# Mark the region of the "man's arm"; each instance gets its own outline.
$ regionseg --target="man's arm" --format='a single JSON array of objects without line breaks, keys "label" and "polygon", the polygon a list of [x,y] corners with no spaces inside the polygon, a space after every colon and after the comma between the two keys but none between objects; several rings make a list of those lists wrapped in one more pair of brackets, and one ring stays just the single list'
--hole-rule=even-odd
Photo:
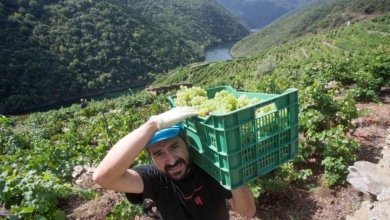
[{"label": "man's arm", "polygon": [[228,200],[228,202],[232,209],[236,212],[247,217],[254,217],[256,213],[256,206],[255,206],[253,193],[245,186],[243,186],[236,189],[232,190],[231,189],[232,194],[232,198]]},{"label": "man's arm", "polygon": [[121,192],[138,193],[142,193],[144,185],[141,178],[138,173],[132,170],[128,169],[141,151],[142,151],[149,141],[158,130],[170,127],[189,117],[199,115],[195,108],[188,107],[176,107],[158,115],[152,117],[138,128],[125,136],[115,144],[95,170],[93,176],[93,180],[105,188]]},{"label": "man's arm", "polygon": [[121,192],[139,193],[143,192],[143,183],[141,177],[135,171],[128,169],[138,155],[143,149],[154,134],[158,129],[158,121],[152,118],[147,122],[118,141],[111,149],[95,170],[93,174],[93,180],[104,188],[115,190]]}]

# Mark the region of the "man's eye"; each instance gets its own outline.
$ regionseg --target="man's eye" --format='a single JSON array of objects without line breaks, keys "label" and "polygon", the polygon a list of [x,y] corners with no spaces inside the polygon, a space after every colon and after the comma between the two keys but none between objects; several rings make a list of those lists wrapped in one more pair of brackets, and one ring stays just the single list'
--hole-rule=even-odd
[{"label": "man's eye", "polygon": [[154,155],[155,158],[158,158],[162,156],[162,153],[160,152],[156,153]]},{"label": "man's eye", "polygon": [[174,145],[170,147],[170,150],[175,150],[180,147],[179,146],[179,145]]}]

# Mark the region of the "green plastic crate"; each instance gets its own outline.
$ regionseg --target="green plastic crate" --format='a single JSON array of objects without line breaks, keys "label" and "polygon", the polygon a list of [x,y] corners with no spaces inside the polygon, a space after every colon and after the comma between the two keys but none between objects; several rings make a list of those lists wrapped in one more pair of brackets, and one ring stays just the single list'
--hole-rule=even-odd
[{"label": "green plastic crate", "polygon": [[[260,102],[226,114],[212,115],[205,117],[194,117],[184,120],[182,124],[190,140],[190,153],[196,163],[218,181],[227,189],[235,189],[250,182],[267,173],[275,169],[298,155],[298,89],[289,89],[281,94],[272,94],[241,92],[235,90],[229,86],[206,89],[208,98],[213,98],[218,91],[226,90],[238,97],[244,94],[251,98],[255,97],[261,100]],[[274,105],[274,110],[262,115],[258,114],[259,109],[269,105]],[[168,100],[171,107],[175,107],[174,100],[175,96],[170,96]]]}]

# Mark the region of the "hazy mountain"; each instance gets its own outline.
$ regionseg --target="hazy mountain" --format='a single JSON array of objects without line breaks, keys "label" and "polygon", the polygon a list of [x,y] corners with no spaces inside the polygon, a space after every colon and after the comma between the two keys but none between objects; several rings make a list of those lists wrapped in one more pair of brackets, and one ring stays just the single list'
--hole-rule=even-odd
[{"label": "hazy mountain", "polygon": [[290,11],[291,11],[308,2],[313,0],[249,0],[218,0],[223,6],[231,11],[250,26],[251,29],[260,29],[267,25],[276,19]]},{"label": "hazy mountain", "polygon": [[345,26],[349,23],[356,22],[390,10],[390,0],[356,0],[352,1],[344,0],[314,0],[285,15],[260,31],[252,34],[241,40],[233,46],[231,53],[236,57],[252,55],[259,53],[293,40],[299,37],[309,34],[315,34],[335,28]]}]

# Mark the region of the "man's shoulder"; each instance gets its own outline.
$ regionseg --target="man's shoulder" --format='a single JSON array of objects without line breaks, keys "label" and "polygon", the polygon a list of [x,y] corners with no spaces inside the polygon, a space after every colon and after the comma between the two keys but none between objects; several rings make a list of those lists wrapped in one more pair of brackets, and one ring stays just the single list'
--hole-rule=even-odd
[{"label": "man's shoulder", "polygon": [[152,177],[158,177],[163,175],[161,173],[154,165],[150,164],[146,164],[144,165],[140,165],[130,168],[135,171],[143,177],[147,176]]},{"label": "man's shoulder", "polygon": [[130,169],[132,169],[137,171],[152,170],[157,170],[157,169],[154,165],[150,164],[143,164],[141,165],[135,166]]}]

